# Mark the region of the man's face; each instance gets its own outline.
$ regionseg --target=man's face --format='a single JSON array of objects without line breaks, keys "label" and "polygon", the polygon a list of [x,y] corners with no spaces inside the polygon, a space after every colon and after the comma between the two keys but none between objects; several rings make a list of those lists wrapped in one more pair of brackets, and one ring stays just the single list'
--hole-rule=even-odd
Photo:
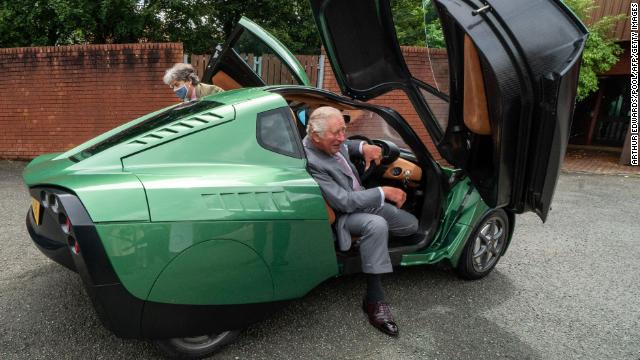
[{"label": "man's face", "polygon": [[333,116],[327,120],[325,131],[320,134],[318,133],[313,133],[312,138],[314,141],[314,145],[319,149],[330,155],[333,155],[339,151],[342,144],[346,139],[346,127],[342,116]]}]

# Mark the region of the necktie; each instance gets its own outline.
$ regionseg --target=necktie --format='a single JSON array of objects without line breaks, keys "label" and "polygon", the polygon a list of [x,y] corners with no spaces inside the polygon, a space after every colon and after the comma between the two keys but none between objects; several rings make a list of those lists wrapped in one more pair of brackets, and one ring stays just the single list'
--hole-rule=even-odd
[{"label": "necktie", "polygon": [[339,152],[338,151],[334,157],[336,160],[340,165],[341,169],[351,178],[352,184],[352,188],[354,191],[358,191],[363,189],[358,180],[352,169],[343,155]]}]

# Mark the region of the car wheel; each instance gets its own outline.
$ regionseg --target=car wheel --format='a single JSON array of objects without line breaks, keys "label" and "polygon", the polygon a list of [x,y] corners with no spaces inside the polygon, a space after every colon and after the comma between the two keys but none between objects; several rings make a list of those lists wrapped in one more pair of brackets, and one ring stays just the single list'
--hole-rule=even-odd
[{"label": "car wheel", "polygon": [[472,280],[481,278],[489,274],[497,264],[505,248],[510,228],[509,219],[505,211],[501,209],[493,210],[486,214],[476,227],[467,241],[456,270],[459,276],[463,278]]},{"label": "car wheel", "polygon": [[175,338],[154,340],[156,347],[168,357],[176,359],[198,359],[212,355],[218,351],[223,347],[234,340],[239,335],[240,331],[234,330],[214,334],[181,338]]}]

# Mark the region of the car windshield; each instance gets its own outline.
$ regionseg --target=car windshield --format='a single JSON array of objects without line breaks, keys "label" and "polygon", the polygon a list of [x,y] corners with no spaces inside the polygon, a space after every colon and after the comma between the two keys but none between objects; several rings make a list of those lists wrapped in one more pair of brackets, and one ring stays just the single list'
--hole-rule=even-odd
[{"label": "car windshield", "polygon": [[223,104],[213,101],[203,100],[185,103],[162,112],[143,121],[127,128],[102,141],[95,144],[77,154],[70,157],[71,161],[81,161],[114,146],[129,140],[154,129],[171,123],[184,117],[217,107]]}]

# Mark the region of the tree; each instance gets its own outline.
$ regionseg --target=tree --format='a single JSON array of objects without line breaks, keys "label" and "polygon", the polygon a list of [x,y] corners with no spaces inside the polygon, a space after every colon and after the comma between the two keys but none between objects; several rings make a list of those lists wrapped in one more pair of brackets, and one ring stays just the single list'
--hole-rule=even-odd
[{"label": "tree", "polygon": [[[599,87],[598,80],[598,74],[606,72],[618,61],[618,57],[622,52],[621,47],[608,35],[615,22],[624,17],[624,15],[603,17],[589,26],[588,25],[589,37],[585,45],[578,84],[577,101],[583,100],[591,93],[597,91]],[[583,22],[589,22],[591,10],[595,8],[594,0],[563,0]]]},{"label": "tree", "polygon": [[215,44],[220,43],[230,34],[236,24],[242,16],[246,16],[255,21],[279,39],[291,50],[295,53],[319,53],[320,45],[319,37],[316,32],[312,14],[307,0],[248,0],[242,1],[208,0],[149,0],[144,3],[142,12],[148,25],[147,36],[149,40],[158,41],[183,41],[185,51],[191,53],[209,53]]},{"label": "tree", "polygon": [[142,19],[139,15],[136,0],[103,0],[98,2],[89,0],[0,0],[0,47],[40,46],[49,45],[60,45],[86,43],[114,43],[137,42],[142,31]]},{"label": "tree", "polygon": [[415,46],[427,46],[431,48],[445,48],[444,36],[442,30],[435,8],[431,5],[429,0],[394,0],[391,4],[394,22],[398,39],[400,45]]},{"label": "tree", "polygon": [[271,32],[293,51],[297,53],[319,53],[320,41],[315,29],[313,17],[307,0],[248,0],[242,1],[222,0],[54,0],[0,0],[0,47],[10,47],[102,43],[122,43],[146,41],[170,41],[183,42],[185,51],[189,53],[210,53],[215,44],[223,42],[242,15],[251,18]]}]

